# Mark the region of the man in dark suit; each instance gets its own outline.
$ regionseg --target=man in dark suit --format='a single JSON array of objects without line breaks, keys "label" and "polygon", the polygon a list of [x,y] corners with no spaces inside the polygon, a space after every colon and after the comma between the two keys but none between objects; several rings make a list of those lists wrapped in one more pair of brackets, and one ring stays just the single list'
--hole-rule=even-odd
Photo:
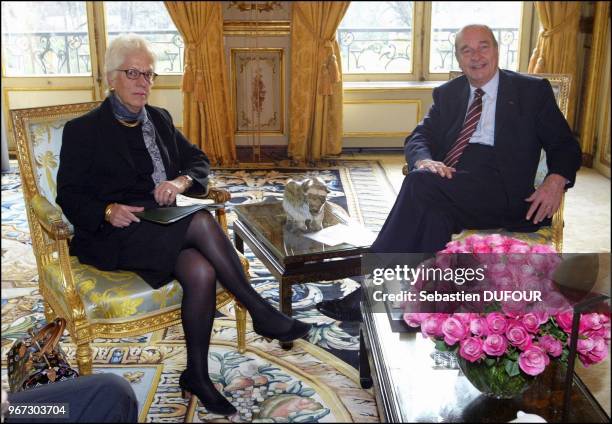
[{"label": "man in dark suit", "polygon": [[[559,208],[564,190],[572,186],[581,161],[581,150],[557,105],[550,83],[546,80],[498,69],[498,45],[490,28],[483,25],[470,25],[461,29],[456,36],[455,53],[463,75],[433,90],[433,104],[424,119],[406,140],[405,153],[409,170],[395,204],[370,250],[381,253],[432,253],[442,250],[453,234],[465,229],[505,228],[514,231],[535,231],[542,225],[548,225],[553,215]],[[359,320],[358,304],[362,294],[359,289],[342,299],[321,302],[317,306],[321,313],[340,320]],[[534,181],[541,150],[546,150],[548,174],[543,183],[534,191]]]}]

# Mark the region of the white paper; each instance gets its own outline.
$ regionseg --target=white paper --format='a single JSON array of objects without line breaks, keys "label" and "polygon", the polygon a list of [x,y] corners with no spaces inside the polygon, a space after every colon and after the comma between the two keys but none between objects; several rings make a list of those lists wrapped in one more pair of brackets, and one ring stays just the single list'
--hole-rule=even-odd
[{"label": "white paper", "polygon": [[215,200],[211,199],[202,199],[185,196],[181,194],[177,194],[176,198],[177,206],[188,206],[198,204],[213,204]]},{"label": "white paper", "polygon": [[359,225],[353,225],[337,224],[325,228],[319,231],[310,233],[304,233],[304,236],[316,241],[332,246],[344,243],[350,244],[354,246],[359,246],[370,245],[375,240],[376,236],[374,233]]}]

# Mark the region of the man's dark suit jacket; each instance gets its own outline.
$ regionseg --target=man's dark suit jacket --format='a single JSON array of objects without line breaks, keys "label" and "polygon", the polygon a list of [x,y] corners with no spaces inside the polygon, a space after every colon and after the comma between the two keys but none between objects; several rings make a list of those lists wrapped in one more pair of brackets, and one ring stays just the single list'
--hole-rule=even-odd
[{"label": "man's dark suit jacket", "polygon": [[[502,177],[513,215],[524,213],[525,199],[533,193],[535,177],[542,147],[546,151],[548,172],[563,175],[569,182],[567,187],[573,186],[576,174],[581,164],[581,150],[557,104],[550,84],[547,80],[523,75],[508,70],[500,70],[495,119],[494,152],[498,168]],[[424,119],[406,140],[405,153],[409,170],[414,169],[417,161],[424,159],[443,161],[462,128],[468,105],[470,87],[466,76],[461,76],[450,81],[433,90],[433,104]]]},{"label": "man's dark suit jacket", "polygon": [[[75,228],[75,233],[71,247],[72,254],[96,259],[101,269],[114,269],[117,260],[118,238],[108,237],[113,227],[104,220],[105,207],[111,203],[130,203],[125,196],[138,177],[121,125],[114,117],[109,99],[106,99],[101,105],[84,115],[67,122],[64,127],[60,155],[60,164],[57,177],[58,193],[56,201]],[[208,184],[209,160],[203,152],[192,144],[174,127],[170,114],[164,109],[146,105],[146,109],[155,127],[156,139],[168,179],[172,180],[180,175],[189,175],[195,181],[189,192],[204,192]]]}]

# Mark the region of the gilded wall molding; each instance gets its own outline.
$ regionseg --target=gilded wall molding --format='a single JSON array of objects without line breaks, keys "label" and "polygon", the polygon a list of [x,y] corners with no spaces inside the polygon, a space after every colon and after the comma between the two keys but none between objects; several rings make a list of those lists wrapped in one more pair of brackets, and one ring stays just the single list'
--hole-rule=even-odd
[{"label": "gilded wall molding", "polygon": [[247,35],[268,36],[285,36],[290,34],[290,29],[291,25],[290,21],[224,21],[223,28],[224,36],[243,36]]}]

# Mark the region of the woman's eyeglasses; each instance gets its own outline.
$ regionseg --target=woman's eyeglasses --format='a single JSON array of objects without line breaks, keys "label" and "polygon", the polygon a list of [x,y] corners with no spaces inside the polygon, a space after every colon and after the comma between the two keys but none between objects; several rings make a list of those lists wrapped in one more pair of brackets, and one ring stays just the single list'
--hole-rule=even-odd
[{"label": "woman's eyeglasses", "polygon": [[129,69],[117,69],[117,71],[121,71],[125,73],[128,79],[135,80],[139,78],[142,75],[148,82],[153,83],[158,74],[152,71],[142,72],[136,69],[131,68]]}]

